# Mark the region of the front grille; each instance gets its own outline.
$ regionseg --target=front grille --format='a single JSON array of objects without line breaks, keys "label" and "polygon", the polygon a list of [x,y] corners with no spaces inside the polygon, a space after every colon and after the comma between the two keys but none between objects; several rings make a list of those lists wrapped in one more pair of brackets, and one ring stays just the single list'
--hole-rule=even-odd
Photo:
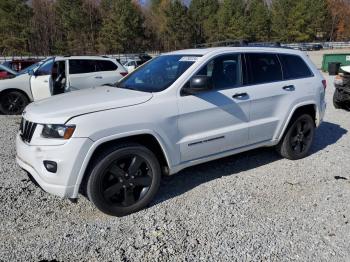
[{"label": "front grille", "polygon": [[20,134],[23,141],[30,143],[37,125],[38,124],[27,121],[23,118],[22,117],[20,128]]}]

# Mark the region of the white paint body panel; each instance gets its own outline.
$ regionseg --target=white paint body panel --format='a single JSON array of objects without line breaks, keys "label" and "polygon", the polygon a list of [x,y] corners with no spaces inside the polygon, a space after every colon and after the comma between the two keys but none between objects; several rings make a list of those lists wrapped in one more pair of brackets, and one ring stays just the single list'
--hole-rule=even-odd
[{"label": "white paint body panel", "polygon": [[[101,86],[105,84],[113,84],[120,80],[123,76],[120,74],[127,72],[125,68],[114,59],[96,56],[72,56],[68,57],[54,57],[55,61],[64,61],[67,63],[66,68],[66,74],[68,86],[67,87],[67,91],[74,91],[94,87]],[[50,75],[32,76],[28,74],[23,74],[11,79],[1,80],[0,83],[0,92],[12,89],[23,91],[28,97],[30,101],[38,101],[52,96],[53,83]],[[107,60],[111,61],[117,65],[118,69],[114,71],[103,71],[84,74],[79,74],[69,75],[69,70],[68,63],[69,59],[101,60]],[[34,71],[39,69],[37,67]]]},{"label": "white paint body panel", "polygon": [[[18,161],[21,166],[43,181],[44,189],[59,196],[76,198],[85,170],[94,151],[98,146],[106,142],[135,135],[148,134],[155,137],[163,150],[171,175],[186,167],[263,146],[272,146],[278,143],[295,110],[302,105],[314,105],[316,112],[316,124],[320,124],[324,115],[325,109],[323,78],[316,68],[302,52],[293,50],[268,48],[214,48],[177,51],[171,54],[198,54],[203,55],[181,76],[166,90],[154,94],[110,87],[98,87],[60,95],[34,103],[26,108],[25,119],[32,122],[44,124],[63,124],[76,125],[76,129],[71,140],[62,144],[48,139],[45,147],[45,139],[40,138],[40,128],[35,133],[31,143],[27,144],[18,138],[17,143]],[[180,91],[183,86],[200,67],[217,55],[232,53],[248,52],[252,51],[294,54],[301,56],[309,66],[315,76],[305,79],[284,81],[256,86],[246,86],[222,90],[214,90],[193,96],[181,96]],[[42,152],[45,152],[45,157],[49,160],[53,159],[61,163],[68,163],[63,172],[58,172],[54,179],[43,172],[40,164]],[[236,100],[232,98],[235,93],[248,93],[248,98],[244,100]],[[295,92],[284,91],[283,85],[295,85]],[[52,189],[49,185],[61,185],[62,189]]]}]

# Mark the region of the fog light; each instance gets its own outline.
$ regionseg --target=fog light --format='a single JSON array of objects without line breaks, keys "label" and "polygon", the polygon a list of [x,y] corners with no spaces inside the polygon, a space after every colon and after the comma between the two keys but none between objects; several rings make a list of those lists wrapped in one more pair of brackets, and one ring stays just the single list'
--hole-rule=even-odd
[{"label": "fog light", "polygon": [[55,173],[57,172],[57,163],[53,161],[44,160],[46,161],[43,161],[44,165],[48,172]]}]

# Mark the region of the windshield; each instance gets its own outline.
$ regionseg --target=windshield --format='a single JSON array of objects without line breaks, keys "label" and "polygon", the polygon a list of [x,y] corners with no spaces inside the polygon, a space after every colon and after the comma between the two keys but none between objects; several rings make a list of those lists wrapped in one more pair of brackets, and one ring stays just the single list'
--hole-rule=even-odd
[{"label": "windshield", "polygon": [[164,90],[167,88],[179,78],[198,58],[200,56],[186,55],[164,55],[156,58],[152,60],[129,75],[118,83],[117,82],[117,87],[126,89],[130,89],[145,92],[159,92]]},{"label": "windshield", "polygon": [[34,70],[39,67],[39,66],[45,62],[51,58],[47,59],[46,59],[36,63],[18,72],[18,74],[27,74],[30,70]]}]

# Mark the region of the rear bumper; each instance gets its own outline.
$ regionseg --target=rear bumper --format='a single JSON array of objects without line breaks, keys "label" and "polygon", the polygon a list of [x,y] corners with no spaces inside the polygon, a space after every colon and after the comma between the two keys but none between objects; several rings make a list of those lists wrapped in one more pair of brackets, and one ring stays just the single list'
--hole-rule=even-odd
[{"label": "rear bumper", "polygon": [[317,122],[317,126],[319,126],[323,121],[325,114],[327,106],[327,103],[324,101],[321,105],[320,111],[319,113],[319,117]]},{"label": "rear bumper", "polygon": [[[28,172],[44,191],[65,198],[71,198],[76,197],[74,194],[77,183],[77,179],[81,166],[86,154],[92,143],[91,139],[85,138],[73,138],[63,145],[51,146],[34,146],[23,142],[19,135],[16,136],[16,147],[17,153],[16,160],[19,166]],[[53,161],[57,163],[57,173],[52,173],[47,171],[44,165],[44,160]]]}]

